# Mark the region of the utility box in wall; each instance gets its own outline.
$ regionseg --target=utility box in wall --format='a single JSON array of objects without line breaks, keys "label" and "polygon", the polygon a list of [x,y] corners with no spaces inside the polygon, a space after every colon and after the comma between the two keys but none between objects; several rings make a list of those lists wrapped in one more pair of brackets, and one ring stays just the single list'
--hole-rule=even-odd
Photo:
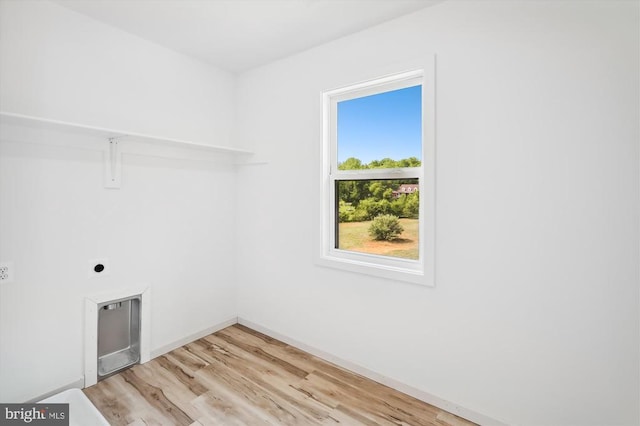
[{"label": "utility box in wall", "polygon": [[115,373],[140,362],[141,297],[137,295],[129,298],[104,302],[98,305],[98,350],[97,354],[98,380],[104,379]]}]

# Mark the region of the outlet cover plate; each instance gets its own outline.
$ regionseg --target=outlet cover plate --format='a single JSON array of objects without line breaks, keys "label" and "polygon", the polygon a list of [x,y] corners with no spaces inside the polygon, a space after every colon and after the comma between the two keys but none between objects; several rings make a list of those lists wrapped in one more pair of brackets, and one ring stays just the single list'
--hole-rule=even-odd
[{"label": "outlet cover plate", "polygon": [[13,262],[0,262],[0,284],[7,284],[13,282],[14,273],[14,269]]}]

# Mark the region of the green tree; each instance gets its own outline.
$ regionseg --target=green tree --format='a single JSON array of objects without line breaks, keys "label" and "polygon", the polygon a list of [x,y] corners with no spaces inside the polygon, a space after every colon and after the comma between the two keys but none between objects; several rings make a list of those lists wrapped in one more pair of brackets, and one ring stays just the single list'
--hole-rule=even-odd
[{"label": "green tree", "polygon": [[360,201],[368,196],[369,192],[368,185],[369,187],[369,181],[359,180],[347,180],[343,181],[338,181],[338,199],[348,203],[352,203],[356,207]]},{"label": "green tree", "polygon": [[356,209],[349,203],[339,200],[339,223],[349,222],[353,222],[354,213]]},{"label": "green tree", "polygon": [[390,206],[391,214],[401,217],[403,216],[404,209],[406,201],[406,195],[402,195],[396,199],[392,201]]},{"label": "green tree", "polygon": [[381,200],[377,200],[373,197],[369,197],[361,201],[356,209],[367,214],[361,214],[361,216],[366,216],[365,220],[370,220],[374,218],[379,215],[389,213],[391,209],[391,203],[387,200],[383,199]]},{"label": "green tree", "polygon": [[384,198],[384,193],[387,188],[384,182],[382,181],[374,181],[369,184],[369,189],[368,187],[369,192],[375,199],[379,200]]},{"label": "green tree", "polygon": [[[343,215],[344,220],[348,217],[352,220],[369,220],[379,214],[392,213],[400,217],[417,217],[418,213],[417,206],[417,200],[411,201],[408,209],[405,209],[406,200],[402,194],[397,200],[392,193],[402,184],[417,183],[417,179],[405,180],[358,180],[354,179],[338,181],[336,190],[339,200],[350,205],[349,213]],[[351,156],[337,166],[341,170],[357,170],[381,168],[412,167],[419,167],[421,163],[415,156],[396,161],[390,158],[384,158],[380,160],[373,160],[367,164],[363,164],[361,160]],[[359,205],[368,199],[363,206]],[[387,203],[380,203],[383,199]]]},{"label": "green tree", "polygon": [[421,163],[422,162],[415,157],[411,157],[397,161],[397,167],[420,167]]},{"label": "green tree", "polygon": [[385,240],[390,241],[396,239],[404,230],[397,216],[386,214],[384,215],[379,215],[374,218],[369,228],[369,234],[376,240]]},{"label": "green tree", "polygon": [[366,166],[362,164],[361,160],[358,159],[354,157],[349,157],[351,158],[347,158],[344,162],[338,164],[338,169],[341,170],[357,170],[367,168]]},{"label": "green tree", "polygon": [[410,194],[404,196],[406,198],[403,209],[402,216],[409,218],[419,218],[419,190]]}]

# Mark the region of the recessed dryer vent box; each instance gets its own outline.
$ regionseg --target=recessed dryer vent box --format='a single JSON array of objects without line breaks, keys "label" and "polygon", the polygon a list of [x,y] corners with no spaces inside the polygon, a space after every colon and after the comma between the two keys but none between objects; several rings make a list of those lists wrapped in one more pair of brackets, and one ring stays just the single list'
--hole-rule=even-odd
[{"label": "recessed dryer vent box", "polygon": [[104,302],[98,305],[98,336],[97,340],[98,346],[97,360],[98,372],[98,380],[103,380],[111,375],[140,362],[141,297],[137,295],[129,298]]}]

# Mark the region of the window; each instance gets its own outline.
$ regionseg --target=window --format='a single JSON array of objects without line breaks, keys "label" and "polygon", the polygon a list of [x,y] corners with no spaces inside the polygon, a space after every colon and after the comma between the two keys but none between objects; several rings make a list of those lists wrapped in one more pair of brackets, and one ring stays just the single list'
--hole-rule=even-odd
[{"label": "window", "polygon": [[323,96],[323,145],[322,237],[320,261],[323,265],[428,285],[433,285],[434,234],[433,127],[433,87],[432,79],[427,81],[424,71],[415,71],[386,77],[325,92]]}]

